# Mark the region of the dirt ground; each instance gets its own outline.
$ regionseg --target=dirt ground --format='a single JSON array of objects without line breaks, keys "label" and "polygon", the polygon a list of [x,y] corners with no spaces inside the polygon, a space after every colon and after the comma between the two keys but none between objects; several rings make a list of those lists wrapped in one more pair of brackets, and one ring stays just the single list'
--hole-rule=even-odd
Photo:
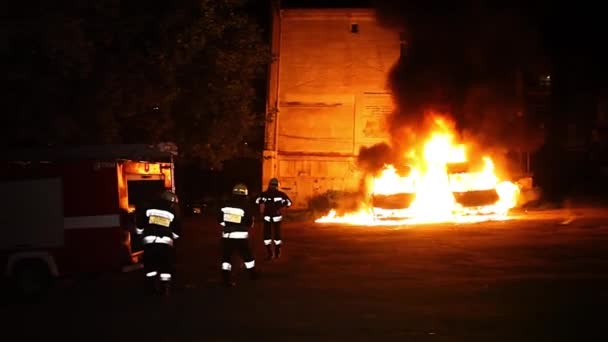
[{"label": "dirt ground", "polygon": [[608,214],[604,209],[575,212],[545,211],[521,213],[512,221],[457,225],[451,224],[405,227],[362,227],[316,224],[312,222],[285,222],[283,232],[285,245],[283,258],[264,263],[261,226],[257,225],[253,241],[262,277],[253,282],[239,272],[235,289],[224,289],[219,286],[219,231],[216,225],[202,217],[188,218],[184,237],[179,246],[179,271],[174,294],[168,298],[148,297],[141,293],[141,271],[61,282],[48,299],[41,303],[18,304],[5,300],[1,311],[4,337],[15,333],[19,341],[38,341],[51,338],[63,341],[134,341],[142,339],[154,341],[523,341],[607,341],[606,314],[608,299]]}]

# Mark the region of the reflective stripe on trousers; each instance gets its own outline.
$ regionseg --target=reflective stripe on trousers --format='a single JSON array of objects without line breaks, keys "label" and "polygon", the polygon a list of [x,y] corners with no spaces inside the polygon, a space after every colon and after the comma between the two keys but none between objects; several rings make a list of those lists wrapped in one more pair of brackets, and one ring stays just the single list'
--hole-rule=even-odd
[{"label": "reflective stripe on trousers", "polygon": [[[232,266],[231,264],[227,262],[223,262],[221,267],[223,271],[230,271],[232,270]],[[244,262],[244,264],[246,269],[251,269],[255,267],[255,260],[252,260],[254,261]]]},{"label": "reflective stripe on trousers", "polygon": [[[170,281],[172,277],[170,273],[160,273],[160,280],[163,281]],[[146,273],[146,277],[150,278],[155,277],[159,274],[158,273],[157,271],[153,271]]]},{"label": "reflective stripe on trousers", "polygon": [[277,216],[273,217],[269,216],[264,216],[264,220],[270,222],[271,222],[271,220],[274,222],[280,222],[282,220],[282,216]]},{"label": "reflective stripe on trousers", "polygon": [[145,236],[143,239],[143,244],[157,243],[166,244],[170,246],[173,246],[173,239],[170,237],[166,236],[162,237],[158,236]]},{"label": "reflective stripe on trousers", "polygon": [[246,232],[236,231],[238,232],[222,233],[222,237],[224,238],[235,239],[247,239],[248,237],[248,232]]}]

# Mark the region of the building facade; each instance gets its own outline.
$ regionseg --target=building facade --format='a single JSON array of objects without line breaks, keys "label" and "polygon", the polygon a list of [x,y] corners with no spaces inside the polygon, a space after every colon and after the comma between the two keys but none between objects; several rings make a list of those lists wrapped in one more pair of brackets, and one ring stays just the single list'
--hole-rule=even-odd
[{"label": "building facade", "polygon": [[388,89],[387,75],[398,60],[400,52],[400,33],[381,26],[376,20],[374,9],[286,9],[274,8],[272,12],[272,48],[276,59],[270,66],[267,102],[267,114],[262,176],[263,185],[272,177],[280,178],[282,189],[294,200],[293,208],[307,209],[312,199],[329,191],[353,191],[358,188],[361,176],[356,166],[356,158],[361,146],[370,146],[387,139],[384,123],[386,115],[393,110],[392,99]]}]

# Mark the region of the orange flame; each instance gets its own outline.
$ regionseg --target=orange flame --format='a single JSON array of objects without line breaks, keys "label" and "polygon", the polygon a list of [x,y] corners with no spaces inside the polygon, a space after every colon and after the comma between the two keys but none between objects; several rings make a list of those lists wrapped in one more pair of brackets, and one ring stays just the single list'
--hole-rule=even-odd
[{"label": "orange flame", "polygon": [[[449,166],[456,164],[468,165],[466,145],[453,143],[453,134],[441,117],[435,117],[435,123],[438,128],[431,133],[420,154],[416,149],[407,154],[413,159],[409,174],[404,176],[399,174],[393,165],[387,165],[370,183],[369,198],[389,198],[394,197],[404,202],[396,208],[392,205],[383,207],[376,202],[363,204],[359,211],[338,216],[335,210],[315,221],[321,223],[343,223],[361,225],[392,225],[445,222],[476,222],[490,220],[507,220],[508,211],[516,205],[520,187],[510,181],[501,181],[495,173],[495,166],[491,158],[487,156],[482,157],[483,165],[480,170],[449,171]],[[408,205],[398,194],[407,195],[413,198]]]}]

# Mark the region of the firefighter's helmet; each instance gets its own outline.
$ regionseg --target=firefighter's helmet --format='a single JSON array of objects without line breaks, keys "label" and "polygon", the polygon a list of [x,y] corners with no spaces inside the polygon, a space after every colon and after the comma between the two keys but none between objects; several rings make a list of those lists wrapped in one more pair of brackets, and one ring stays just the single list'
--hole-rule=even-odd
[{"label": "firefighter's helmet", "polygon": [[232,190],[232,194],[236,195],[247,196],[248,194],[248,189],[246,185],[241,183],[239,183],[234,186]]},{"label": "firefighter's helmet", "polygon": [[271,178],[269,182],[269,186],[271,186],[278,187],[279,185],[279,180],[276,178]]},{"label": "firefighter's helmet", "polygon": [[169,190],[166,190],[161,193],[160,198],[165,201],[167,201],[173,203],[178,203],[178,196],[173,192]]}]

